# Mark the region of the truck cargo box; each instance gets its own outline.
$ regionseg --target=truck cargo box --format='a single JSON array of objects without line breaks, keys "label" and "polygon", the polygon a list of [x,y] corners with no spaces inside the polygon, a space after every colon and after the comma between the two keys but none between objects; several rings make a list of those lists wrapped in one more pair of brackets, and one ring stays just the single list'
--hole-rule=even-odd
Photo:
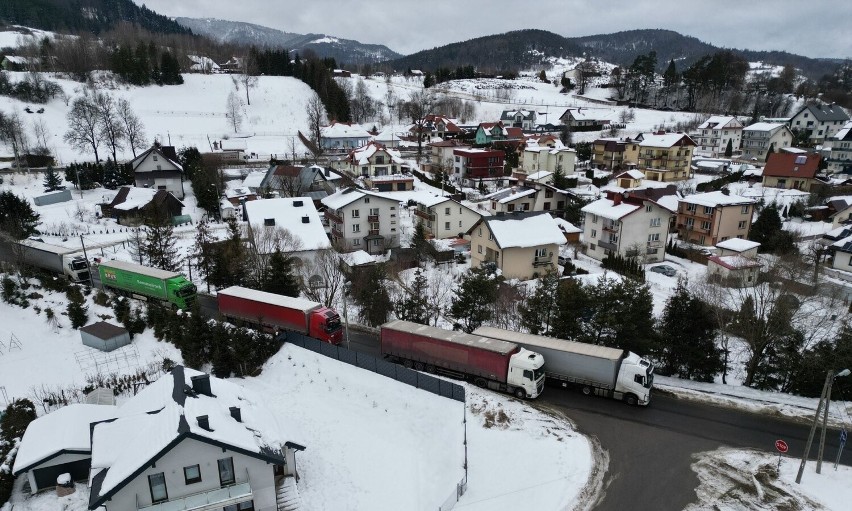
[{"label": "truck cargo box", "polygon": [[483,377],[505,383],[510,359],[520,348],[514,343],[457,331],[452,331],[400,320],[396,320],[381,326],[380,342],[382,354],[394,356],[408,360],[417,361],[458,372]]},{"label": "truck cargo box", "polygon": [[157,298],[161,300],[168,300],[168,293],[167,280],[174,278],[181,277],[179,273],[122,261],[110,261],[101,263],[98,267],[101,280],[103,285]]},{"label": "truck cargo box", "polygon": [[259,291],[238,286],[233,286],[218,292],[219,311],[223,316],[242,320],[252,323],[271,326],[294,331],[307,335],[309,334],[309,313],[323,306],[319,303],[308,300]]}]

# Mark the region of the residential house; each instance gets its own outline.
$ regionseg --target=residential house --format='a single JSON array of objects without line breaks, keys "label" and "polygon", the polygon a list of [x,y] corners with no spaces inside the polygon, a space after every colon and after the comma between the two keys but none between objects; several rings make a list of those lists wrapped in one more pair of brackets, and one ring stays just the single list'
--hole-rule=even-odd
[{"label": "residential house", "polygon": [[561,218],[554,218],[558,226],[563,233],[566,239],[566,242],[570,244],[580,244],[580,236],[583,231],[582,229]]},{"label": "residential house", "polygon": [[707,246],[735,238],[747,239],[752,222],[756,201],[751,199],[732,194],[726,190],[689,195],[679,200],[677,219],[676,223],[680,240]]},{"label": "residential house", "polygon": [[852,221],[852,196],[834,196],[827,199],[825,203],[825,207],[828,210],[825,216],[832,221],[833,228],[835,228],[848,224]]},{"label": "residential house", "polygon": [[742,158],[749,160],[765,161],[768,153],[771,149],[774,153],[784,147],[789,147],[792,145],[793,135],[786,123],[759,122],[745,127],[743,130],[742,141]]},{"label": "residential house", "polygon": [[383,130],[369,139],[387,148],[395,149],[400,147],[401,137],[390,127]]},{"label": "residential house", "polygon": [[413,125],[408,129],[412,135],[417,136],[419,131],[422,140],[429,140],[434,137],[439,137],[442,139],[448,139],[457,137],[461,132],[459,125],[459,121],[442,115],[428,114],[423,119],[422,126]]},{"label": "residential house", "polygon": [[618,187],[626,189],[631,189],[639,187],[646,176],[640,171],[634,169],[623,172],[615,176],[615,180]]},{"label": "residential house", "polygon": [[109,204],[101,204],[102,215],[107,218],[113,218],[121,225],[134,226],[144,222],[159,221],[170,221],[181,214],[185,205],[170,192],[165,190],[155,190],[147,188],[121,187]]},{"label": "residential house", "polygon": [[0,63],[0,68],[6,71],[27,71],[38,70],[41,64],[40,58],[10,55],[5,55]]},{"label": "residential house", "polygon": [[417,203],[414,213],[417,218],[417,222],[421,224],[427,237],[439,239],[461,237],[483,216],[474,210],[449,197],[443,196],[435,196],[425,197],[419,196],[415,199]]},{"label": "residential house", "polygon": [[522,109],[516,110],[504,110],[501,114],[500,120],[503,125],[507,127],[521,128],[524,131],[531,131],[535,128],[536,122],[536,112],[532,110]]},{"label": "residential house", "polygon": [[468,182],[474,182],[479,179],[488,178],[502,177],[504,173],[504,164],[505,152],[500,150],[477,148],[457,148],[453,150],[454,163],[453,170],[453,176],[459,180],[465,180]]},{"label": "residential house", "polygon": [[254,170],[245,176],[242,182],[242,187],[247,188],[254,193],[260,195],[263,188],[263,183],[268,173],[268,170]]},{"label": "residential house", "polygon": [[483,199],[490,202],[490,214],[510,213],[518,211],[523,212],[539,212],[543,211],[552,212],[563,211],[570,198],[569,193],[546,183],[527,182],[523,185],[512,186],[487,195]]},{"label": "residential house", "polygon": [[307,166],[299,166],[275,164],[270,166],[260,183],[259,190],[261,194],[273,191],[284,197],[310,197],[316,205],[335,188],[328,180],[331,171],[317,165]]},{"label": "residential house", "polygon": [[802,154],[783,152],[770,154],[763,171],[763,187],[769,187],[810,191],[812,186],[817,183],[815,178],[820,166],[821,157],[818,153]]},{"label": "residential house", "polygon": [[371,254],[384,254],[389,249],[399,247],[400,237],[399,200],[373,192],[354,188],[345,188],[323,199],[322,203],[326,208],[324,215],[330,227],[332,241],[340,251],[352,251],[363,250]]},{"label": "residential house", "polygon": [[828,171],[832,173],[852,173],[852,121],[848,121],[842,128],[828,139],[826,145],[830,146],[827,159]]},{"label": "residential house", "polygon": [[54,486],[58,475],[68,472],[73,480],[88,480],[89,492],[88,510],[114,510],[211,509],[273,511],[279,510],[279,496],[287,485],[293,485],[296,472],[296,452],[305,450],[304,446],[286,439],[276,417],[259,405],[263,400],[237,384],[177,365],[172,371],[146,387],[120,406],[75,404],[40,417],[30,424],[21,442],[13,471],[15,475],[26,473],[34,492]]},{"label": "residential house", "polygon": [[819,243],[825,247],[831,255],[832,259],[831,265],[834,269],[852,273],[852,228],[848,225],[842,225],[824,234]]},{"label": "residential house", "polygon": [[333,122],[328,126],[320,128],[320,148],[327,151],[349,151],[366,145],[370,140],[372,136],[368,131],[358,124],[350,123]]},{"label": "residential house", "polygon": [[503,214],[481,218],[465,234],[471,241],[471,267],[475,268],[490,264],[499,269],[505,278],[510,279],[528,280],[551,270],[556,270],[559,247],[566,243],[565,236],[553,218],[547,212]]},{"label": "residential house", "polygon": [[178,162],[178,158],[173,146],[161,146],[155,145],[138,156],[130,162],[134,173],[135,186],[167,191],[172,193],[175,197],[182,200],[185,196],[183,184],[183,168]]},{"label": "residential house", "polygon": [[446,172],[450,172],[454,165],[454,156],[453,151],[458,148],[470,148],[470,146],[455,139],[452,139],[428,144],[429,150],[429,171],[434,172],[442,169]]},{"label": "residential house", "polygon": [[377,176],[388,176],[402,173],[404,163],[398,151],[387,148],[375,142],[370,142],[348,153],[349,172],[354,176],[370,177]]},{"label": "residential house", "polygon": [[576,150],[564,147],[560,142],[557,147],[539,146],[531,143],[524,148],[520,158],[520,166],[522,171],[527,174],[533,174],[540,171],[547,171],[553,173],[558,169],[562,171],[563,175],[570,175],[574,173],[576,158]]},{"label": "residential house", "polygon": [[238,161],[242,161],[246,155],[247,147],[246,139],[242,138],[234,138],[220,141],[219,145],[221,152],[222,161],[229,162]]},{"label": "residential house", "polygon": [[587,108],[568,108],[560,117],[560,121],[573,130],[580,131],[588,131],[601,130],[606,125],[611,122],[599,115],[599,111]]},{"label": "residential house", "polygon": [[697,127],[697,133],[695,137],[695,141],[697,145],[697,150],[711,153],[714,156],[724,155],[730,143],[732,152],[736,152],[740,150],[742,139],[743,126],[734,116],[712,116]]},{"label": "residential house", "polygon": [[757,259],[760,243],[745,239],[733,238],[716,244],[717,253],[708,258],[707,271],[708,277],[718,280],[728,285],[736,287],[749,287],[757,284],[760,270],[763,264]]},{"label": "residential house", "polygon": [[716,246],[717,251],[716,255],[723,256],[728,256],[735,255],[747,258],[753,258],[757,257],[758,251],[761,244],[757,242],[746,239],[738,238],[730,238],[730,239],[717,243]]},{"label": "residential house", "polygon": [[851,119],[844,109],[833,103],[829,104],[810,104],[805,106],[800,110],[790,119],[789,124],[791,129],[797,131],[804,131],[808,133],[808,139],[811,144],[820,144],[825,140],[830,138],[843,128],[843,126]]},{"label": "residential house", "polygon": [[[293,198],[282,198],[264,199],[247,202],[243,205],[245,217],[251,229],[280,230],[286,230],[292,237],[292,246],[279,248],[287,251],[300,262],[314,258],[317,252],[321,250],[331,248],[331,244],[317,210],[310,198],[306,197],[297,197]],[[270,253],[275,247],[269,246]]]},{"label": "residential house", "polygon": [[587,255],[602,261],[608,254],[615,254],[627,257],[635,257],[644,262],[649,263],[661,261],[665,258],[665,245],[668,236],[671,212],[650,199],[645,199],[625,193],[607,192],[605,197],[584,206],[581,210],[584,214],[584,241]]},{"label": "residential house", "polygon": [[505,127],[502,122],[490,123],[483,122],[478,125],[475,134],[475,144],[480,145],[487,145],[498,141],[517,140],[517,141],[524,140],[523,130],[519,127]]},{"label": "residential house", "polygon": [[595,140],[592,145],[592,165],[598,169],[604,169],[612,171],[616,170],[620,170],[625,162],[626,141],[613,138],[601,138]]},{"label": "residential house", "polygon": [[240,186],[228,187],[225,192],[225,200],[235,207],[249,201],[257,200],[259,198],[257,194],[246,187]]},{"label": "residential house", "polygon": [[645,175],[646,179],[665,182],[688,179],[693,151],[696,144],[688,135],[681,133],[656,132],[638,135],[635,140],[628,141],[625,146],[624,160],[637,163]]}]

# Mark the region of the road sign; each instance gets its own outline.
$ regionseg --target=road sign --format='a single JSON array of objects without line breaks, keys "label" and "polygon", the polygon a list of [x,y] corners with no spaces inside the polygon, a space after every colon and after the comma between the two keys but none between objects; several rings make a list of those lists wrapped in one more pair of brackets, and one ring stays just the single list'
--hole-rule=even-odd
[{"label": "road sign", "polygon": [[775,441],[775,448],[781,453],[785,453],[788,451],[788,447],[787,443],[783,440],[779,440],[781,439]]}]

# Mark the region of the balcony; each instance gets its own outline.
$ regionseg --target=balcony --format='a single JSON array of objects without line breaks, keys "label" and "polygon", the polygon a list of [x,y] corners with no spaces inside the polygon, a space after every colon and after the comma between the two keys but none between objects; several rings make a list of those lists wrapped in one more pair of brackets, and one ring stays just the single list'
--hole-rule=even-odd
[{"label": "balcony", "polygon": [[552,265],[552,256],[534,256],[533,267],[547,266]]},{"label": "balcony", "polygon": [[598,246],[604,249],[612,251],[616,251],[617,247],[616,243],[606,242],[602,241],[598,241]]},{"label": "balcony", "polygon": [[647,248],[659,248],[662,246],[662,242],[660,241],[649,241],[651,242],[647,242]]},{"label": "balcony", "polygon": [[367,220],[368,218],[368,222],[372,223],[376,223],[379,222],[379,215],[368,215]]},{"label": "balcony", "polygon": [[377,229],[372,229],[368,231],[368,236],[379,236],[379,230]]},{"label": "balcony", "polygon": [[414,210],[415,215],[426,220],[431,221],[435,221],[435,215],[419,209],[415,209],[415,212]]},{"label": "balcony", "polygon": [[336,224],[332,226],[331,231],[333,237],[336,238],[343,238],[344,236],[342,230],[342,228],[338,225]]},{"label": "balcony", "polygon": [[605,232],[609,232],[618,233],[620,229],[620,224],[612,224],[608,225],[604,225],[602,229]]},{"label": "balcony", "polygon": [[331,222],[336,223],[342,223],[343,219],[332,211],[327,209],[326,209],[324,214],[327,219]]},{"label": "balcony", "polygon": [[137,507],[137,511],[208,511],[219,510],[224,507],[239,504],[253,499],[253,492],[248,481],[230,486],[192,494],[181,498],[173,499],[146,507]]}]

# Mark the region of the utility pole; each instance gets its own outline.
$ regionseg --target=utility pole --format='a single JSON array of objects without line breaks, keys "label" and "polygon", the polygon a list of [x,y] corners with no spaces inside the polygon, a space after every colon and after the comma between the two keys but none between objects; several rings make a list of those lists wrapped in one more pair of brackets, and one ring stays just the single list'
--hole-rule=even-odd
[{"label": "utility pole", "polygon": [[[823,412],[822,428],[817,468],[817,473],[820,473],[824,446],[825,434],[827,426],[827,421],[831,392],[831,388],[836,377],[848,376],[850,372],[849,368],[836,373],[832,369],[827,372],[826,379],[814,417],[796,479],[796,483],[800,484],[806,463],[813,441],[816,430],[820,422],[820,413]],[[825,409],[823,409],[823,403],[825,403]]]},{"label": "utility pole", "polygon": [[344,317],[345,323],[345,330],[344,332],[347,349],[351,349],[350,343],[349,330],[348,310],[347,299],[347,291],[344,285],[343,294],[342,292],[343,298]]},{"label": "utility pole", "polygon": [[88,259],[86,248],[84,242],[83,236],[81,233],[80,237],[81,243],[83,250],[84,254],[84,258],[86,262],[86,265],[89,271],[89,286],[93,288],[93,278],[92,273],[91,266]]}]

